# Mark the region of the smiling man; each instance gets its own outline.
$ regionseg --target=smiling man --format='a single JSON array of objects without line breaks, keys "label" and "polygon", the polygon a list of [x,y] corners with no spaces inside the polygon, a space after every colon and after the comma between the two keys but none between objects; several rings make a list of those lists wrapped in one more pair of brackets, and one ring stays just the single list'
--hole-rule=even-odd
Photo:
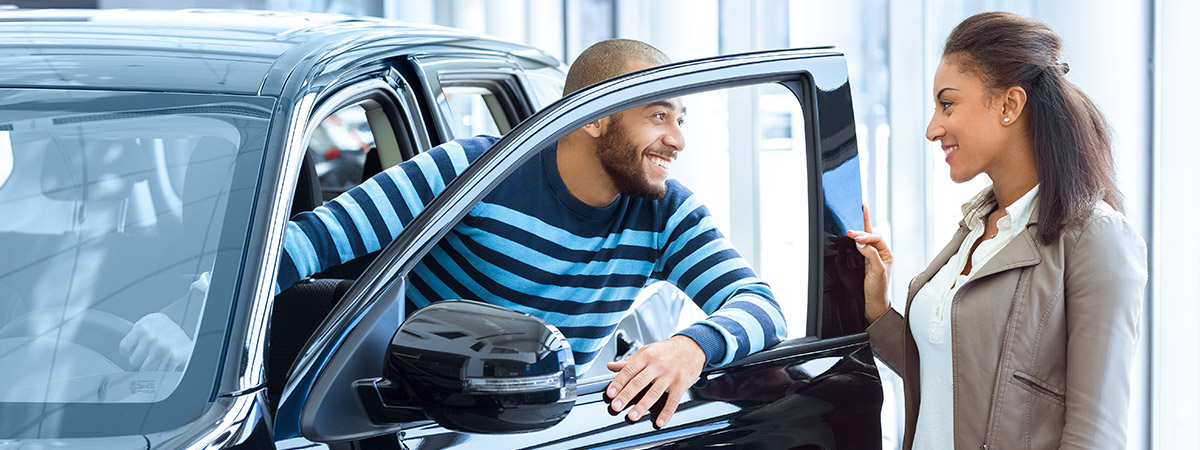
[{"label": "smiling man", "polygon": [[[607,392],[614,414],[629,408],[628,420],[641,420],[657,403],[663,407],[653,420],[657,427],[665,426],[688,388],[693,385],[705,365],[720,366],[777,343],[786,335],[786,325],[771,292],[712,223],[706,208],[687,189],[669,177],[671,164],[685,148],[682,127],[686,110],[681,99],[673,98],[635,107],[592,122],[569,134],[516,170],[481,201],[417,264],[407,278],[405,309],[410,312],[440,300],[470,298],[534,315],[556,326],[570,341],[579,373],[585,373],[646,284],[664,279],[686,293],[709,317],[667,339],[644,346],[628,358],[607,367],[617,373]],[[445,187],[497,141],[497,137],[480,136],[448,142],[387,170],[311,212],[299,213],[286,228],[276,292],[324,269],[365,255],[386,246]],[[659,50],[635,40],[608,40],[593,45],[579,56],[567,76],[565,94],[611,77],[669,62]]]}]

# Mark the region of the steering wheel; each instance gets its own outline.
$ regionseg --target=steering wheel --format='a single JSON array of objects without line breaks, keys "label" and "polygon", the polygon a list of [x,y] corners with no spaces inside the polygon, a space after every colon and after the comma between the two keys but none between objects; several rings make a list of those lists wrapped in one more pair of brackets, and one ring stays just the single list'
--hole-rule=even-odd
[{"label": "steering wheel", "polygon": [[70,312],[64,317],[62,310],[42,309],[19,316],[0,328],[0,339],[24,337],[35,338],[58,338],[81,345],[95,352],[124,371],[137,371],[129,363],[127,358],[121,354],[119,347],[120,342],[130,331],[133,324],[125,319],[104,311],[93,309],[86,309]]}]

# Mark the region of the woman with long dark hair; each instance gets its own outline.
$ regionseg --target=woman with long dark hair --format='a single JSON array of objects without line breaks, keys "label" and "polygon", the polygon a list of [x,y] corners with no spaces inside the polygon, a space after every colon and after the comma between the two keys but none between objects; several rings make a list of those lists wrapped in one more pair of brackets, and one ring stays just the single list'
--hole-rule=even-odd
[{"label": "woman with long dark hair", "polygon": [[933,86],[936,110],[927,128],[927,138],[940,143],[954,182],[964,182],[984,173],[993,183],[963,207],[964,218],[950,243],[910,285],[903,317],[891,307],[886,291],[893,256],[886,244],[869,230],[848,232],[867,259],[866,308],[871,342],[876,354],[903,377],[906,409],[904,448],[1124,448],[1132,364],[1146,276],[1146,244],[1122,213],[1123,204],[1117,185],[1107,122],[1089,98],[1066,78],[1068,65],[1060,61],[1061,39],[1043,22],[1013,14],[995,12],[975,15],[958,24],[947,40]]}]

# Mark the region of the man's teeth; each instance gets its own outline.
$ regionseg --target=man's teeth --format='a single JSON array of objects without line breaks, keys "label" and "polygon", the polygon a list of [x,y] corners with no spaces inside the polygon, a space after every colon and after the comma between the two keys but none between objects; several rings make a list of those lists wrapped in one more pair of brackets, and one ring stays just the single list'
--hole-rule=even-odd
[{"label": "man's teeth", "polygon": [[671,161],[663,158],[652,155],[649,159],[656,165],[660,167],[666,169],[670,169]]}]

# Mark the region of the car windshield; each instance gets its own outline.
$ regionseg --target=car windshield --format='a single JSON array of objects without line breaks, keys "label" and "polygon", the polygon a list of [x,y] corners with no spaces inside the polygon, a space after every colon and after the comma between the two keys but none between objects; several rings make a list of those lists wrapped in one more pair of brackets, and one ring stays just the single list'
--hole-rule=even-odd
[{"label": "car windshield", "polygon": [[[240,265],[215,263],[241,260],[273,99],[256,97],[72,90],[8,89],[0,91],[0,254],[0,418],[0,438],[85,436],[91,433],[75,429],[70,416],[108,417],[110,428],[93,432],[139,434],[180,424],[198,415],[212,396]],[[166,338],[173,344],[171,358],[150,352],[146,338]],[[141,337],[129,333],[140,320],[151,326]]]}]

